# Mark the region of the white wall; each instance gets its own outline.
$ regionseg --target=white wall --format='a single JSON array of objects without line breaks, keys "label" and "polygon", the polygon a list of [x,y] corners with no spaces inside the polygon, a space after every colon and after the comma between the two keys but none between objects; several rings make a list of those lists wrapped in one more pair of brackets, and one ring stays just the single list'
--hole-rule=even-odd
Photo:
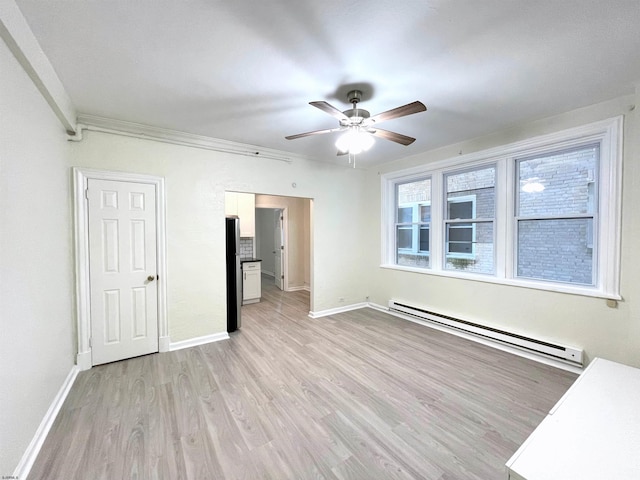
[{"label": "white wall", "polygon": [[303,232],[303,244],[304,248],[303,257],[305,260],[303,267],[304,286],[310,289],[311,281],[311,264],[310,260],[312,251],[311,244],[312,218],[312,203],[310,200],[306,200],[304,207]]},{"label": "white wall", "polygon": [[73,366],[75,351],[73,337],[73,278],[72,274],[69,172],[67,162],[69,150],[64,129],[4,43],[0,42],[0,329],[0,473],[10,475],[14,470],[53,400]]},{"label": "white wall", "polygon": [[[397,298],[427,306],[437,311],[538,338],[584,348],[588,361],[598,356],[640,367],[640,275],[640,250],[637,245],[640,234],[640,219],[636,207],[640,202],[640,121],[637,114],[640,110],[640,92],[635,95],[627,96],[514,128],[508,131],[446,147],[382,166],[368,173],[368,197],[371,202],[368,218],[370,243],[368,250],[369,266],[365,274],[370,280],[371,301],[384,305],[391,298]],[[380,205],[381,187],[379,174],[454,157],[461,151],[465,154],[612,117],[625,114],[624,150],[621,294],[623,298],[616,308],[607,307],[605,300],[595,298],[421,274],[379,268],[381,257],[380,249],[381,223]],[[630,105],[638,104],[639,108],[630,112]]]},{"label": "white wall", "polygon": [[96,132],[86,132],[84,141],[72,145],[72,162],[74,166],[152,174],[165,177],[167,204],[167,240],[169,333],[172,342],[226,331],[224,230],[224,190],[314,198],[315,276],[316,287],[312,294],[312,307],[317,311],[339,306],[339,297],[345,297],[345,303],[356,303],[364,300],[366,289],[359,273],[365,265],[364,258],[359,252],[363,241],[363,202],[366,173],[348,167],[296,159],[292,163],[230,154]]}]

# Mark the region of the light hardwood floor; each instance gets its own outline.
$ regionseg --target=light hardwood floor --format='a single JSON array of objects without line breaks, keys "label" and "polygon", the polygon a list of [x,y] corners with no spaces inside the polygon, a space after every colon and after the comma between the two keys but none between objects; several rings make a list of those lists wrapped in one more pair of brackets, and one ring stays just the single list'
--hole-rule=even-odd
[{"label": "light hardwood floor", "polygon": [[243,307],[243,327],[230,340],[163,354],[156,354],[97,367],[79,375],[31,471],[29,479],[364,479],[490,480],[507,478],[503,465],[577,377],[572,374],[524,359],[370,309],[366,309],[310,320],[308,292],[282,293],[263,280],[263,302]]}]

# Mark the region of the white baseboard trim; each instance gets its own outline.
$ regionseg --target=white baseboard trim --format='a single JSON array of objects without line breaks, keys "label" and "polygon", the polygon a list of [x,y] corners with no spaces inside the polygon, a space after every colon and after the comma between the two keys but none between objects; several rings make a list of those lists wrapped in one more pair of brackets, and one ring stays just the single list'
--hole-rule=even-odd
[{"label": "white baseboard trim", "polygon": [[76,364],[81,371],[88,370],[92,368],[92,358],[91,351],[87,351],[85,352],[79,352],[76,357]]},{"label": "white baseboard trim", "polygon": [[159,352],[169,352],[170,350],[171,345],[170,338],[169,336],[165,336],[163,337],[159,337]]},{"label": "white baseboard trim", "polygon": [[370,302],[369,302],[367,306],[370,308],[377,310],[382,312],[389,313],[389,308],[386,306],[381,305]]},{"label": "white baseboard trim", "polygon": [[229,336],[227,332],[222,332],[220,333],[203,336],[181,341],[175,342],[170,343],[169,351],[174,351],[182,349],[220,341],[229,339]]},{"label": "white baseboard trim", "polygon": [[74,365],[53,400],[41,422],[35,434],[22,457],[15,470],[12,478],[21,479],[26,479],[57,416],[78,374],[81,370],[79,366]]},{"label": "white baseboard trim", "polygon": [[310,291],[310,288],[307,286],[296,286],[292,287],[288,287],[286,291],[290,292],[299,291]]},{"label": "white baseboard trim", "polygon": [[312,318],[320,318],[326,316],[338,314],[367,307],[369,306],[369,302],[364,302],[360,303],[354,304],[344,306],[315,312],[311,311],[309,312],[308,316]]}]

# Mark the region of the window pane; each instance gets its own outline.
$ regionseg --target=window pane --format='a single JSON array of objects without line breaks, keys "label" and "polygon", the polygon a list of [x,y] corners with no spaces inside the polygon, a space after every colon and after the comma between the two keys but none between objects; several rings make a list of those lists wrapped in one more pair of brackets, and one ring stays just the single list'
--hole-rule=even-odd
[{"label": "window pane", "polygon": [[412,239],[413,233],[412,235],[413,230],[411,227],[407,228],[408,227],[398,227],[397,232],[397,245],[398,249],[412,249]]},{"label": "window pane", "polygon": [[399,206],[404,206],[405,204],[426,203],[431,203],[431,179],[427,178],[422,180],[401,184],[397,185],[397,193],[396,204]]},{"label": "window pane", "polygon": [[414,229],[417,229],[417,227],[399,227],[397,231],[397,240],[396,261],[397,265],[430,268],[429,247],[429,228],[425,227],[419,228],[418,239],[420,251],[414,250],[412,243]]},{"label": "window pane", "polygon": [[431,217],[430,216],[431,207],[428,205],[421,205],[420,208],[420,221],[426,223],[430,222]]},{"label": "window pane", "polygon": [[398,265],[429,268],[429,229],[431,218],[431,179],[428,178],[396,185],[396,210],[397,214],[396,225],[396,243],[395,247],[396,261]]},{"label": "window pane", "polygon": [[430,231],[428,227],[422,227],[420,228],[419,237],[419,244],[420,242],[419,250],[422,252],[429,252],[429,243],[430,239],[429,237]]},{"label": "window pane", "polygon": [[397,252],[396,264],[402,266],[406,266],[424,268],[430,268],[430,259],[429,255],[423,254],[413,254],[403,253]]},{"label": "window pane", "polygon": [[447,234],[448,232],[448,242],[466,242],[471,243],[473,240],[473,228],[471,224],[466,223],[462,224],[448,225]]},{"label": "window pane", "polygon": [[412,223],[413,221],[413,208],[411,207],[402,207],[398,208],[398,214],[397,223]]},{"label": "window pane", "polygon": [[518,216],[525,217],[566,215],[593,213],[595,202],[595,193],[594,184],[598,165],[599,149],[598,145],[591,145],[548,155],[518,160],[518,177],[519,183]]},{"label": "window pane", "polygon": [[446,259],[445,266],[446,270],[459,270],[477,273],[494,274],[494,267],[493,222],[474,222],[467,224],[447,224],[447,231]]},{"label": "window pane", "polygon": [[[447,219],[484,218],[493,218],[495,209],[495,166],[466,172],[446,175],[447,203]],[[472,213],[475,206],[475,215]]]},{"label": "window pane", "polygon": [[469,201],[469,202],[448,202],[449,212],[448,219],[469,219],[473,218],[473,202]]},{"label": "window pane", "polygon": [[593,241],[592,219],[578,218],[579,219],[524,220],[518,221],[518,255],[517,276],[523,277],[589,285],[593,285],[593,249],[589,246]]}]

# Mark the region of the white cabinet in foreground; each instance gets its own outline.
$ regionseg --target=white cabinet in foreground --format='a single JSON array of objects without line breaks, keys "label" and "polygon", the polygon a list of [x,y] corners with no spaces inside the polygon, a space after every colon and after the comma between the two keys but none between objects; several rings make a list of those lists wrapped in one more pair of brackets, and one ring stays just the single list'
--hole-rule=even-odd
[{"label": "white cabinet in foreground", "polygon": [[596,358],[575,382],[542,422],[506,464],[509,480],[579,480],[640,479],[640,375],[640,369]]},{"label": "white cabinet in foreground", "polygon": [[253,261],[245,262],[247,261],[242,262],[243,282],[243,304],[259,303],[261,296],[261,261]]}]

